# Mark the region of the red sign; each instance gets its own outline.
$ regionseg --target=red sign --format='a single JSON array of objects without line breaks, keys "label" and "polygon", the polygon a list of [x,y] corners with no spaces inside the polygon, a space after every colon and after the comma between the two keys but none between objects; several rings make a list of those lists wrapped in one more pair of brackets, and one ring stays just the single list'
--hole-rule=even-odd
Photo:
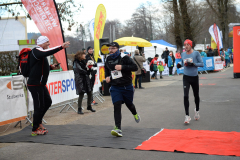
[{"label": "red sign", "polygon": [[[54,0],[22,0],[22,2],[33,20],[38,28],[41,34],[48,37],[50,42],[50,48],[53,47],[63,44],[63,39],[61,27],[59,21],[59,19],[55,5]],[[65,50],[61,50],[55,54],[54,55],[59,63],[61,63],[61,66],[64,72],[67,70],[67,64],[66,59]]]},{"label": "red sign", "polygon": [[214,22],[214,24],[213,28],[215,37],[217,44],[219,56],[220,56],[220,47],[219,36],[221,35],[218,35],[218,31],[217,26]]}]

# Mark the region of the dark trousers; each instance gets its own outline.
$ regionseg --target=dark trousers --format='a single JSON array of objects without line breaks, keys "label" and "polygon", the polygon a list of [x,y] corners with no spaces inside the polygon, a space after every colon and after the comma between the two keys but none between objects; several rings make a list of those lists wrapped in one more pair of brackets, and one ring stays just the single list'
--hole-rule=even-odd
[{"label": "dark trousers", "polygon": [[[90,80],[91,84],[91,86],[92,92],[94,87],[96,77],[95,76],[97,72],[98,71],[92,71],[91,73],[91,77],[92,76]],[[92,98],[92,103],[94,100],[93,99],[93,95]]]},{"label": "dark trousers", "polygon": [[[81,109],[82,107],[82,102],[84,95],[84,93],[80,93],[79,95],[78,102],[78,109]],[[92,98],[92,92],[88,92],[87,95],[88,96],[87,101],[87,106],[91,106]]]},{"label": "dark trousers", "polygon": [[154,71],[154,72],[151,77],[154,78],[154,77],[157,78],[157,71]]},{"label": "dark trousers", "polygon": [[33,126],[32,131],[36,131],[39,126],[39,124],[42,124],[42,120],[45,114],[51,105],[52,103],[52,101],[47,88],[45,87],[47,86],[28,86],[29,91],[30,91],[33,98],[34,108],[33,122]]},{"label": "dark trousers", "polygon": [[[121,113],[122,101],[117,101],[119,102],[114,103],[114,114],[115,126],[119,129],[121,129],[121,123],[122,115]],[[132,102],[131,104],[126,104],[127,108],[130,110],[133,115],[136,115],[137,114],[135,106]]]},{"label": "dark trousers", "polygon": [[162,76],[162,71],[159,71],[160,75],[160,79]]},{"label": "dark trousers", "polygon": [[137,81],[139,85],[139,88],[143,87],[141,86],[142,80],[142,75],[136,75],[135,82],[135,87],[137,87]]},{"label": "dark trousers", "polygon": [[187,114],[189,117],[189,92],[190,86],[192,87],[195,99],[196,111],[199,111],[200,98],[199,95],[199,78],[198,76],[194,76],[194,77],[184,75],[183,77],[183,81],[184,97],[184,103],[186,116]]},{"label": "dark trousers", "polygon": [[169,67],[169,75],[172,75],[173,67]]}]

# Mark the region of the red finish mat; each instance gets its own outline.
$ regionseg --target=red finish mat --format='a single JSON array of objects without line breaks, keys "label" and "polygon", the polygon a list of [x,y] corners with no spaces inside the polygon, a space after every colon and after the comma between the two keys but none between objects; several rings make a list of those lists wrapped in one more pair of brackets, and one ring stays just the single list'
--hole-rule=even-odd
[{"label": "red finish mat", "polygon": [[145,141],[135,149],[138,150],[151,150],[162,151],[175,152],[177,151],[189,153],[197,153],[213,155],[236,156],[240,156],[240,132],[223,132],[217,131],[197,130],[193,130],[189,129],[185,130],[163,129],[162,131],[152,136],[149,140]]}]

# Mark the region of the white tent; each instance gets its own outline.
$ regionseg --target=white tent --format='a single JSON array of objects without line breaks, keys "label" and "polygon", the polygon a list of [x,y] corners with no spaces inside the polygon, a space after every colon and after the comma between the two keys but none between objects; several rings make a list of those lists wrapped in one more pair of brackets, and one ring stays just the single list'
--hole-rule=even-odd
[{"label": "white tent", "polygon": [[[147,58],[151,57],[152,59],[155,55],[155,50],[154,46],[158,47],[156,49],[156,55],[157,53],[160,57],[161,56],[163,52],[164,52],[166,47],[168,47],[169,52],[170,51],[173,51],[174,55],[175,55],[177,49],[175,48],[170,47],[166,46],[155,43],[152,43],[152,47],[144,47],[144,49],[145,57]],[[126,51],[130,53],[131,52],[133,53],[132,56],[134,55],[134,50],[135,52],[136,48],[135,46],[125,46],[120,49],[126,49]]]}]

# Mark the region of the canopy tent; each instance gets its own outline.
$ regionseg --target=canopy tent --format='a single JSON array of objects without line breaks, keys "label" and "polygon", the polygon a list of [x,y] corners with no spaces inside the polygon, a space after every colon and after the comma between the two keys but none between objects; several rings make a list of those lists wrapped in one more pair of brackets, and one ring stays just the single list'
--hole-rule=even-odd
[{"label": "canopy tent", "polygon": [[[152,43],[152,46],[150,47],[144,47],[144,49],[145,57],[147,58],[151,57],[152,59],[155,55],[155,50],[154,46],[158,47],[156,49],[156,55],[157,53],[160,57],[161,56],[163,52],[164,52],[166,47],[168,47],[169,51],[173,51],[174,55],[175,55],[177,49],[175,48],[162,45],[156,43]],[[134,55],[134,50],[135,52],[136,48],[135,46],[125,46],[120,49],[126,49],[127,52],[131,52],[132,51]]]},{"label": "canopy tent", "polygon": [[136,37],[122,37],[124,38],[120,38],[114,41],[115,42],[116,42],[120,45],[128,46],[132,46],[147,47],[151,47],[152,45],[150,42],[144,39]]},{"label": "canopy tent", "polygon": [[161,39],[162,40],[152,40],[149,42],[154,43],[155,43],[166,46],[167,47],[177,48],[176,45],[173,45]]}]

